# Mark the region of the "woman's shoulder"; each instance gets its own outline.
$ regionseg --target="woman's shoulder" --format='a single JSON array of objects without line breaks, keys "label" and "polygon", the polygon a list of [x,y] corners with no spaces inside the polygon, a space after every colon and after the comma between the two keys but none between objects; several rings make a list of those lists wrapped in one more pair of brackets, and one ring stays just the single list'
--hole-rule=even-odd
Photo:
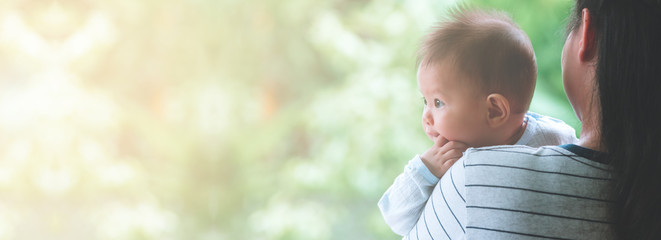
[{"label": "woman's shoulder", "polygon": [[606,175],[610,174],[610,165],[596,161],[588,154],[585,153],[586,150],[570,143],[570,145],[554,146],[533,147],[518,145],[509,145],[493,146],[477,148],[470,148],[465,152],[463,162],[464,166],[468,166],[494,167],[501,170],[505,168],[511,168],[530,169],[538,171],[549,171],[576,174],[599,175]]},{"label": "woman's shoulder", "polygon": [[517,159],[521,158],[528,159],[552,157],[577,157],[577,155],[560,146],[550,146],[534,147],[523,145],[499,145],[495,146],[472,148],[466,149],[465,156],[471,160],[468,161],[475,161],[479,162],[484,161],[498,161],[502,157],[508,159]]},{"label": "woman's shoulder", "polygon": [[463,158],[466,203],[467,207],[467,221],[471,223],[470,230],[467,234],[476,239],[509,239],[526,235],[573,239],[581,238],[602,239],[610,234],[610,220],[607,209],[610,203],[608,191],[613,179],[607,165],[588,159],[573,152],[562,146],[547,146],[536,148],[524,146],[492,146],[467,150]]}]

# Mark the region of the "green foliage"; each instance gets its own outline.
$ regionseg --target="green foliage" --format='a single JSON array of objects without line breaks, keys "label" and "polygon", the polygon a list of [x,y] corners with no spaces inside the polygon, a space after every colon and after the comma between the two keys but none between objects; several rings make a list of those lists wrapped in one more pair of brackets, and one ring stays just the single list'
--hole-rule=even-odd
[{"label": "green foliage", "polygon": [[[419,124],[422,106],[416,83],[415,53],[421,38],[458,0],[380,1],[331,0],[321,1],[287,0],[239,0],[143,1],[120,0],[116,1],[61,1],[43,6],[35,1],[4,1],[0,19],[6,27],[0,35],[0,76],[23,81],[1,80],[0,117],[0,153],[7,157],[0,166],[0,189],[8,193],[0,203],[0,239],[400,239],[384,223],[375,204],[410,158],[430,145]],[[564,23],[572,2],[568,0],[511,1],[507,0],[473,0],[468,5],[505,10],[528,33],[534,45],[539,67],[539,79],[531,110],[567,121],[575,127],[580,127],[562,90],[560,62]]]}]

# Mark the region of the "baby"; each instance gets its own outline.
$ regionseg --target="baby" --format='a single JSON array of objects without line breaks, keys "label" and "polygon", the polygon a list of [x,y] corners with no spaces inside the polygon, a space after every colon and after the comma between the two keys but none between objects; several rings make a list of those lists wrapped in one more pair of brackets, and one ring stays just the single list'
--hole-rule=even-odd
[{"label": "baby", "polygon": [[422,117],[422,125],[427,135],[435,143],[428,150],[412,159],[382,197],[378,204],[385,221],[395,233],[403,236],[409,233],[417,221],[432,191],[446,171],[459,159],[467,148],[497,145],[527,145],[532,147],[567,144],[577,142],[574,129],[559,120],[527,112],[534,92],[537,70],[534,52],[529,38],[512,20],[502,13],[471,10],[453,12],[449,20],[441,22],[426,38],[419,51],[418,86],[423,96],[424,106]]}]

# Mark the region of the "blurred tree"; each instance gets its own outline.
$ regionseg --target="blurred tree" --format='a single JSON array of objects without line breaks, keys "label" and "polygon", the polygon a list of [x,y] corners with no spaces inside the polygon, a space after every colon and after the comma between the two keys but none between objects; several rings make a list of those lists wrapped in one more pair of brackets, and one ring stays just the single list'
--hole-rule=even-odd
[{"label": "blurred tree", "polygon": [[[46,2],[18,0],[0,3],[0,53],[0,158],[0,189],[8,193],[0,203],[0,239],[399,239],[384,223],[375,204],[410,158],[430,145],[420,128],[421,102],[415,79],[415,52],[419,42],[436,20],[461,1],[341,0],[314,1],[292,0],[194,0],[96,1],[59,0]],[[563,92],[559,60],[564,37],[562,31],[571,0],[536,1],[472,0],[465,4],[507,11],[530,36],[536,51],[540,77],[531,110],[560,118],[579,127]]]}]

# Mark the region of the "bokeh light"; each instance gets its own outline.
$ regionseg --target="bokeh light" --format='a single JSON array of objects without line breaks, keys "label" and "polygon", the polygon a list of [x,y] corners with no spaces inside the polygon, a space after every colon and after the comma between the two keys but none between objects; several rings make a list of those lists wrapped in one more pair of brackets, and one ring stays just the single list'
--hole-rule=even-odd
[{"label": "bokeh light", "polygon": [[563,39],[562,30],[571,0],[518,1],[496,0],[420,0],[416,1],[294,0],[9,0],[0,2],[0,193],[0,239],[399,239],[384,223],[375,204],[409,159],[430,145],[419,125],[421,103],[415,80],[415,53],[417,45],[430,26],[456,4],[464,3],[508,11],[531,37],[539,63],[539,79],[532,110],[578,124],[562,90],[559,60]]}]

